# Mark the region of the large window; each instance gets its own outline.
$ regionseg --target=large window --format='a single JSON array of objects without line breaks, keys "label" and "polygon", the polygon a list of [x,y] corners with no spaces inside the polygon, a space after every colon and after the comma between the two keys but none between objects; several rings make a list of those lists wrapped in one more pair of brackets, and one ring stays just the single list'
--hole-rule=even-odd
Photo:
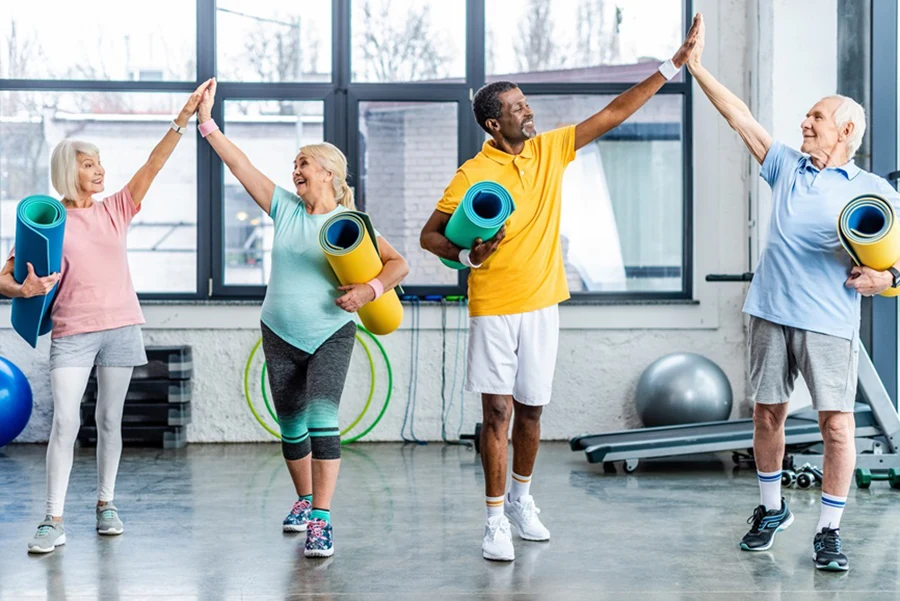
[{"label": "large window", "polygon": [[[59,5],[50,21],[40,3],[0,3],[0,253],[6,253],[14,240],[16,202],[31,194],[56,194],[49,183],[49,159],[53,146],[67,135],[95,143],[108,170],[107,193],[124,185],[150,152],[189,93],[199,82],[215,76],[219,83],[213,118],[260,170],[280,186],[292,190],[291,163],[302,145],[328,141],[345,151],[359,206],[412,265],[405,292],[420,296],[465,294],[467,272],[452,271],[419,247],[419,233],[459,165],[479,151],[485,137],[471,115],[471,95],[485,82],[508,78],[520,84],[535,111],[538,131],[579,122],[649,75],[676,50],[683,36],[689,7],[675,0],[324,0],[314,5],[283,0],[160,0],[139,6],[112,0],[96,0],[89,10]],[[680,74],[625,124],[582,149],[564,177],[561,239],[569,284],[575,298],[682,298],[690,295],[690,86]],[[129,258],[138,293],[151,298],[261,298],[270,270],[273,224],[191,126],[152,188],[129,233]]]},{"label": "large window", "polygon": [[[59,196],[50,184],[50,154],[57,143],[66,138],[74,138],[91,142],[97,146],[106,171],[104,195],[110,195],[122,189],[145,161],[165,132],[172,117],[183,106],[185,95],[159,93],[0,91],[0,251],[5,259],[15,237],[15,205],[24,197],[36,194]],[[133,220],[128,237],[129,262],[136,290],[140,293],[195,293],[197,288],[197,158],[195,136],[185,136],[176,148],[166,167],[157,177],[143,201],[141,210]]]}]

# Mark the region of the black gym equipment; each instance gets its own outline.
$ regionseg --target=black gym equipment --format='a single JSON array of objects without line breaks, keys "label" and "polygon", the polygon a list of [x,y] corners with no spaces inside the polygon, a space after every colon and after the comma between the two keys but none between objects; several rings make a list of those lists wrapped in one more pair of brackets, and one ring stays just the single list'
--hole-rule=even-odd
[{"label": "black gym equipment", "polygon": [[[133,370],[123,409],[122,428],[123,444],[131,446],[148,446],[168,448],[182,448],[187,442],[187,427],[191,422],[191,407],[193,364],[191,346],[147,346],[146,351],[148,363]],[[81,407],[81,426],[78,436],[80,443],[85,446],[97,445],[97,430],[95,417],[98,389],[96,373],[92,373],[85,390]]]},{"label": "black gym equipment", "polygon": [[[629,430],[571,438],[570,445],[573,451],[584,450],[589,463],[602,463],[606,471],[615,471],[614,462],[623,462],[625,473],[633,473],[641,459],[657,458],[727,451],[732,451],[736,463],[753,448],[753,419],[739,420]],[[868,470],[900,469],[900,419],[884,387],[864,346],[860,344],[857,400],[855,411],[856,431],[857,467]],[[786,464],[792,466],[799,483],[800,473],[804,473],[803,483],[807,484],[807,478],[819,480],[816,476],[804,468],[804,464],[821,467],[823,463],[822,435],[819,429],[817,412],[808,407],[789,415],[785,425],[786,447]],[[707,281],[750,281],[753,273],[746,273],[736,276],[707,275]]]},{"label": "black gym equipment", "polygon": [[[741,453],[753,447],[753,421],[749,419],[713,422],[702,424],[637,429],[571,438],[570,445],[573,451],[583,450],[589,462],[607,464],[622,461],[627,474],[633,472],[641,459],[657,458],[727,451]],[[858,393],[868,404],[858,402],[855,408],[857,463],[860,468],[875,469],[900,468],[900,419],[865,350],[861,345],[859,361],[859,382]],[[788,416],[785,427],[785,443],[795,472],[803,471],[802,465],[823,466],[821,449],[822,437],[819,429],[817,412],[807,407]]]}]

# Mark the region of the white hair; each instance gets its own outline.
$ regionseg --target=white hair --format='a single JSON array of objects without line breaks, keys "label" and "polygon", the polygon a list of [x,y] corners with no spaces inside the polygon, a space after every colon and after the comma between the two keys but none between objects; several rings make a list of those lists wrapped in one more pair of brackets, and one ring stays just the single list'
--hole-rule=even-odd
[{"label": "white hair", "polygon": [[64,139],[53,150],[51,158],[51,182],[53,186],[62,197],[72,200],[77,199],[79,194],[78,181],[78,154],[94,157],[99,157],[99,150],[94,144],[70,139]]},{"label": "white hair", "polygon": [[842,95],[834,95],[826,98],[839,101],[840,103],[833,116],[839,130],[843,129],[849,122],[854,124],[853,130],[847,140],[848,152],[849,158],[853,158],[861,145],[866,129],[866,117],[864,108],[853,99]]}]

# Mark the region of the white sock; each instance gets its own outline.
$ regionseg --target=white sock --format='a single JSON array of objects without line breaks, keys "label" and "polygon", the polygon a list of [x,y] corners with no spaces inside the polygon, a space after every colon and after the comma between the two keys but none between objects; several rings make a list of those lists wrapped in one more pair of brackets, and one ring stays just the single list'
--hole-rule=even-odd
[{"label": "white sock", "polygon": [[504,500],[503,496],[497,497],[493,497],[485,496],[486,508],[486,518],[489,519],[495,517],[502,516],[504,512]]},{"label": "white sock", "polygon": [[781,509],[781,480],[782,470],[771,472],[757,472],[760,491],[760,504],[764,506],[767,511]]},{"label": "white sock", "polygon": [[818,524],[816,528],[817,533],[826,527],[833,529],[839,528],[842,515],[846,502],[847,497],[840,497],[828,494],[823,492],[821,498],[821,510]]},{"label": "white sock", "polygon": [[523,497],[529,495],[530,487],[532,476],[522,476],[512,472],[511,486],[508,495],[508,500],[513,503]]}]

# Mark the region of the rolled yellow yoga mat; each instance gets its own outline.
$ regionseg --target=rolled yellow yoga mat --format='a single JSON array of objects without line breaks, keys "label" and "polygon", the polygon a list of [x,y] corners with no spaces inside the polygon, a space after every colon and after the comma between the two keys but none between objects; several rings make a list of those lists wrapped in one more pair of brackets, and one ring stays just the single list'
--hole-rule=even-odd
[{"label": "rolled yellow yoga mat", "polygon": [[[373,279],[382,271],[383,265],[376,243],[374,229],[368,214],[356,211],[341,211],[326,221],[320,230],[319,241],[329,263],[342,285],[363,284]],[[372,333],[378,335],[386,335],[396,330],[401,324],[403,317],[403,308],[396,291],[392,289],[384,292],[382,296],[359,309],[358,314],[364,326]]]},{"label": "rolled yellow yoga mat", "polygon": [[[862,195],[851,200],[842,210],[838,218],[838,233],[841,243],[856,265],[863,265],[879,271],[885,271],[900,259],[900,228],[894,208],[888,200],[876,195]],[[900,289],[888,288],[880,296],[891,297],[900,295]]]}]

